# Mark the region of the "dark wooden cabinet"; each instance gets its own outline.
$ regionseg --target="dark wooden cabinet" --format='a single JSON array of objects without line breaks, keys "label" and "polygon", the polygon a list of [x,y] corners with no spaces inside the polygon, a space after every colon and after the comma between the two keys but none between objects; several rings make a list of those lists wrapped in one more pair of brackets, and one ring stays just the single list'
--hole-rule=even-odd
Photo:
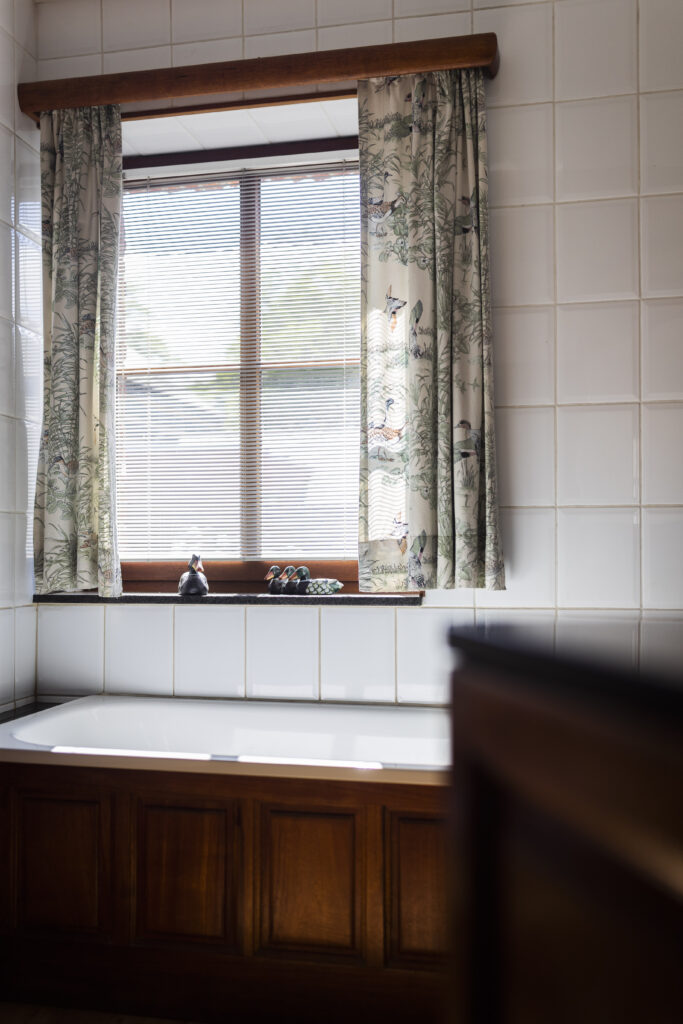
[{"label": "dark wooden cabinet", "polygon": [[8,995],[204,1020],[224,1020],[227,1005],[255,1020],[345,1021],[381,1020],[391,1011],[392,1020],[437,1019],[447,941],[445,788],[429,786],[289,780],[222,775],[8,765],[0,766],[0,862],[8,866],[0,885],[0,982]]}]

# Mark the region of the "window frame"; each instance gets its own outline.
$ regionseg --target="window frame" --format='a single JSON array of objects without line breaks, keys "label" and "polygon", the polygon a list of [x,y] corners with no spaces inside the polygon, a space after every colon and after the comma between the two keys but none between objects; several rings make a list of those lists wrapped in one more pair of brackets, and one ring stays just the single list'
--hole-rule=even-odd
[{"label": "window frame", "polygon": [[[264,369],[277,368],[277,364],[260,364],[260,185],[263,178],[278,172],[278,167],[263,167],[240,172],[240,407],[241,432],[246,424],[258,423],[253,406],[259,399],[259,388],[253,386],[254,378],[260,376]],[[241,550],[244,555],[254,551],[254,558],[202,560],[213,593],[257,593],[266,589],[264,579],[271,565],[278,564],[283,568],[292,561],[288,558],[276,558],[265,560],[257,555],[261,516],[247,513],[248,506],[260,508],[254,497],[258,495],[258,463],[261,455],[258,445],[240,446],[242,495],[240,522]],[[175,592],[180,575],[187,569],[187,563],[173,559],[136,560],[121,560],[124,591],[135,593]],[[314,577],[330,577],[342,581],[346,593],[358,593],[358,559],[331,559],[309,559],[306,564]],[[340,366],[339,359],[315,361],[315,367]],[[143,187],[143,181],[124,182],[124,187]],[[117,379],[135,371],[122,369],[116,372]],[[218,369],[236,369],[235,364],[226,364]],[[283,165],[282,171],[299,169]],[[348,365],[360,365],[358,361],[347,361]],[[182,175],[173,180],[182,181]]]}]

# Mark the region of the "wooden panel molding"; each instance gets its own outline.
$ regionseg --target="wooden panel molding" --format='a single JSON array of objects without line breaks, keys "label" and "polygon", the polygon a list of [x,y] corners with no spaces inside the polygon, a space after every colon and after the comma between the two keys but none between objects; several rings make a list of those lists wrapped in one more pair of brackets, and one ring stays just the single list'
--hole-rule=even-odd
[{"label": "wooden panel molding", "polygon": [[136,938],[143,939],[184,940],[188,938],[232,944],[234,940],[233,896],[235,885],[235,865],[232,822],[234,811],[232,807],[214,807],[148,803],[140,800],[137,815]]},{"label": "wooden panel molding", "polygon": [[107,799],[95,796],[82,798],[27,793],[18,795],[15,811],[16,828],[17,922],[20,930],[97,934],[108,932],[111,918],[111,842],[110,809]]},{"label": "wooden panel molding", "polygon": [[437,965],[448,952],[448,907],[446,883],[448,877],[447,832],[444,819],[402,812],[388,812],[386,834],[387,855],[386,864],[387,962],[392,965],[413,966],[430,962]]},{"label": "wooden panel molding", "polygon": [[[482,67],[491,78],[497,73],[499,61],[497,39],[494,32],[470,35],[261,58],[19,84],[18,91],[20,110],[38,121],[40,111],[86,106],[166,100],[258,89],[294,89],[305,86],[441,69]],[[150,111],[150,116],[158,116],[158,111]]]},{"label": "wooden panel molding", "polygon": [[260,846],[260,952],[289,953],[305,952],[322,955],[359,957],[361,953],[360,924],[362,866],[356,813],[320,809],[301,809],[266,806],[261,809]]}]

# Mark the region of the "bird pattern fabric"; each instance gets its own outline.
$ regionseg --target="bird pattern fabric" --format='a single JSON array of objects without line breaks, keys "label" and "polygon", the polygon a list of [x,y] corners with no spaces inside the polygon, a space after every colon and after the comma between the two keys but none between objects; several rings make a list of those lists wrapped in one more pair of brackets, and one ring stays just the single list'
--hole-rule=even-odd
[{"label": "bird pattern fabric", "polygon": [[477,69],[388,77],[358,82],[361,197],[361,436],[359,551],[360,590],[373,592],[456,587],[505,589],[504,566],[498,525],[489,280],[486,117],[483,73]]}]

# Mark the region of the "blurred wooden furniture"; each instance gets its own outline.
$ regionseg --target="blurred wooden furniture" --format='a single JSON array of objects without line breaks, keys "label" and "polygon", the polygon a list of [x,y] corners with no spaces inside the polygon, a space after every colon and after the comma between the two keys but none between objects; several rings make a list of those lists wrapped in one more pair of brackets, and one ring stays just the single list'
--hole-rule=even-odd
[{"label": "blurred wooden furniture", "polygon": [[505,641],[498,644],[454,633],[450,639],[465,658],[453,685],[454,800],[458,856],[455,915],[458,946],[452,1024],[674,1024],[683,1021],[683,691],[665,683],[581,662],[550,658]]}]

